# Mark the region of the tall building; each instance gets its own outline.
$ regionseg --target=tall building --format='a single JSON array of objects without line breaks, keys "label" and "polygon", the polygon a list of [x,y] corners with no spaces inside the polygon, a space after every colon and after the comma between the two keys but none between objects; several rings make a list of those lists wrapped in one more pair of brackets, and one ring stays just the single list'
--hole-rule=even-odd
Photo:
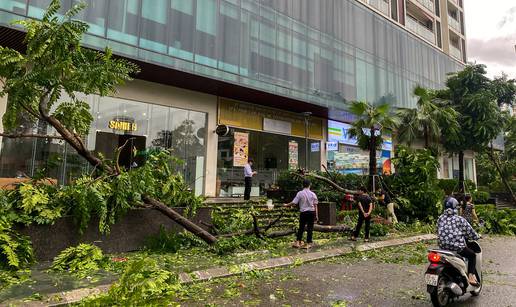
[{"label": "tall building", "polygon": [[[117,54],[137,63],[142,69],[136,80],[122,87],[112,97],[84,96],[95,119],[85,140],[90,149],[111,158],[115,148],[131,136],[133,151],[124,152],[121,162],[129,168],[144,162],[142,153],[151,148],[167,148],[186,162],[180,169],[196,193],[211,196],[233,196],[243,194],[243,165],[248,157],[253,158],[258,172],[252,194],[257,195],[273,188],[283,170],[301,167],[319,170],[323,164],[342,172],[367,173],[367,156],[345,132],[354,118],[346,111],[350,100],[366,100],[372,103],[387,102],[398,108],[410,108],[416,106],[412,91],[417,84],[434,88],[442,87],[447,73],[459,70],[466,60],[462,0],[450,0],[121,0],[87,0],[88,8],[77,17],[91,26],[83,39],[84,46],[101,50],[108,46]],[[21,173],[32,174],[55,157],[60,157],[51,175],[64,184],[88,168],[67,145],[43,140],[5,140],[1,141],[0,177],[9,177]],[[41,18],[50,0],[1,0],[0,5],[0,45],[23,49],[23,33],[9,22],[24,18]],[[379,160],[384,171],[388,171],[393,148],[392,140],[387,136]],[[450,177],[455,173],[454,159],[445,159],[441,176]],[[466,173],[473,180],[474,169],[472,157],[468,157]],[[76,1],[62,0],[61,14]],[[44,125],[30,128],[42,133],[52,132]],[[7,97],[0,104],[4,111]]]}]

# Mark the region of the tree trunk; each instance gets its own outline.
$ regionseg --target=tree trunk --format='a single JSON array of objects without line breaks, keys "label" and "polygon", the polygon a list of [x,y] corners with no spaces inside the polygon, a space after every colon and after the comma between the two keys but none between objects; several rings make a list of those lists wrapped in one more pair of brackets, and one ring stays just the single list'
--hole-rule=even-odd
[{"label": "tree trunk", "polygon": [[504,175],[498,160],[494,153],[494,149],[491,145],[490,151],[488,151],[488,155],[495,166],[505,187],[507,191],[511,196],[513,204],[515,204],[516,206],[516,196],[510,185],[507,181]]},{"label": "tree trunk", "polygon": [[335,225],[331,226],[325,225],[314,224],[314,231],[321,232],[349,232],[353,230],[353,228],[345,225]]},{"label": "tree trunk", "polygon": [[458,177],[459,185],[459,193],[464,194],[465,192],[465,188],[464,169],[464,153],[463,151],[459,151],[458,153],[459,173],[459,179]]},{"label": "tree trunk", "polygon": [[430,144],[429,137],[428,127],[426,125],[424,128],[424,141],[425,143],[424,147],[425,149],[429,149]]},{"label": "tree trunk", "polygon": [[215,243],[218,240],[212,235],[199,226],[195,224],[181,215],[171,208],[160,202],[154,199],[147,196],[142,196],[143,201],[150,206],[155,209],[167,216],[190,232],[204,240],[206,243],[211,244]]},{"label": "tree trunk", "polygon": [[377,174],[376,148],[376,139],[374,127],[373,126],[370,130],[369,158],[369,191],[374,192],[372,193],[376,192],[375,177]]}]

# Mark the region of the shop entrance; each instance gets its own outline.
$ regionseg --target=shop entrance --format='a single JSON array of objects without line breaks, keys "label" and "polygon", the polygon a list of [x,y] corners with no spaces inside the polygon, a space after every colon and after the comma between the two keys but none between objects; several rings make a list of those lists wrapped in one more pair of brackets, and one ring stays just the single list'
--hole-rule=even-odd
[{"label": "shop entrance", "polygon": [[120,153],[119,162],[120,166],[128,169],[143,165],[144,161],[144,156],[137,153],[144,151],[146,148],[146,137],[137,135],[119,134],[98,131],[96,134],[95,152],[102,154],[106,159],[114,159],[115,150],[124,145],[127,141],[127,144]]}]

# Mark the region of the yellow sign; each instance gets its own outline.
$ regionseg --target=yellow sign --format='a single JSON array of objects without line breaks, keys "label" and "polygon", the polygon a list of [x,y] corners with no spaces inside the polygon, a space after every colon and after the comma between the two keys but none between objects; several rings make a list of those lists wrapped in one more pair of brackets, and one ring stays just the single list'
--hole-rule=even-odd
[{"label": "yellow sign", "polygon": [[[230,126],[258,130],[263,130],[263,124],[264,118],[289,122],[291,123],[291,136],[305,137],[305,124],[303,116],[295,113],[262,106],[256,105],[220,98],[219,101],[219,124],[224,124]],[[315,139],[323,139],[323,120],[316,117],[311,117],[308,124],[308,137]]]},{"label": "yellow sign", "polygon": [[137,129],[137,124],[135,123],[127,122],[123,121],[119,121],[111,120],[113,121],[109,121],[109,125],[108,125],[110,129],[125,131],[136,131]]}]

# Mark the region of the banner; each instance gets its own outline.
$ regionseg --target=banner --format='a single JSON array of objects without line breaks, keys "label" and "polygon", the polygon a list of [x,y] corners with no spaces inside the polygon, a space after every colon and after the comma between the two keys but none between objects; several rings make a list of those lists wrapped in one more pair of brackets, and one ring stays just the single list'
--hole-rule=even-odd
[{"label": "banner", "polygon": [[289,169],[298,169],[298,143],[295,141],[289,141]]},{"label": "banner", "polygon": [[234,132],[233,161],[233,167],[242,167],[246,165],[248,161],[248,154],[249,150],[248,146],[249,140],[249,134],[240,132]]}]

